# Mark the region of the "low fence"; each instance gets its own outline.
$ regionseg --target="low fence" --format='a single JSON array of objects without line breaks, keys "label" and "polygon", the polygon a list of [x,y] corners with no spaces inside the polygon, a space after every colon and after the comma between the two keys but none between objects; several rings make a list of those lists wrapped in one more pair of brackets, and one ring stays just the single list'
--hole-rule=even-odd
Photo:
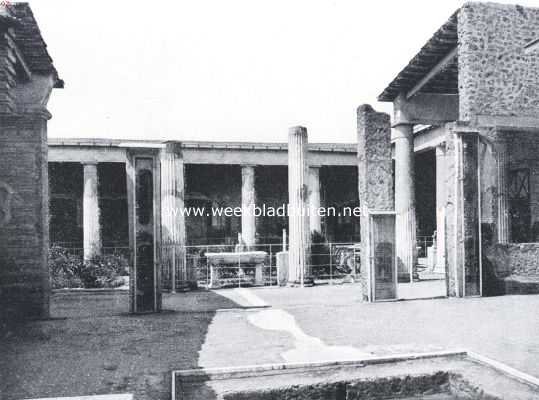
[{"label": "low fence", "polygon": [[[207,288],[212,286],[211,281],[212,268],[205,253],[231,253],[236,251],[236,245],[199,245],[197,246],[186,246],[186,268],[195,272],[196,281],[198,286]],[[239,263],[234,265],[230,264],[216,266],[212,266],[219,269],[219,278],[222,282],[222,286],[237,286],[254,284],[255,278],[255,266],[248,263]],[[258,244],[250,248],[250,251],[262,251],[266,253],[265,259],[262,264],[262,279],[257,282],[258,285],[271,286],[277,285],[277,253],[283,252],[283,244]]]},{"label": "low fence", "polygon": [[[176,245],[162,245],[160,249],[161,287],[166,290],[172,290],[174,281],[174,288],[180,290],[184,288],[196,286],[203,288],[212,287],[212,267],[208,261],[206,253],[234,253],[237,245],[231,244],[207,244],[203,245],[182,246]],[[358,243],[344,242],[340,243],[329,242],[311,244],[310,272],[316,283],[331,283],[354,282],[359,276],[361,265],[361,255]],[[242,286],[254,285],[273,286],[277,285],[277,254],[283,251],[283,246],[280,242],[254,245],[249,251],[262,251],[267,254],[261,265],[262,271],[261,279],[255,276],[257,272],[254,264],[245,263],[213,265],[214,275],[217,270],[221,286]],[[63,252],[83,259],[83,250],[80,243],[63,243],[57,242],[50,247],[61,248]],[[102,247],[102,255],[119,255],[130,261],[130,247],[125,245]],[[427,257],[427,248],[433,245],[433,236],[417,236],[418,257]]]},{"label": "low fence", "polygon": [[[218,287],[236,287],[256,285],[263,286],[277,286],[277,254],[283,251],[283,245],[275,243],[260,244],[250,247],[249,251],[262,251],[266,253],[263,261],[254,263],[245,261],[216,263],[208,260],[207,253],[234,253],[237,245],[201,245],[187,246],[183,249],[176,245],[163,245],[161,249],[161,268],[162,285],[163,289],[172,289],[172,284],[174,280],[176,290],[195,284],[199,287],[207,288]],[[313,277],[318,283],[327,282],[344,281],[347,277],[350,282],[354,281],[359,273],[360,265],[359,247],[351,243],[323,243],[312,245],[310,270]],[[176,259],[174,263],[169,260]]]},{"label": "low fence", "polygon": [[433,246],[434,242],[434,237],[435,236],[432,235],[428,236],[417,236],[416,238],[418,257],[421,258],[426,258],[427,256],[427,249],[432,246]]}]

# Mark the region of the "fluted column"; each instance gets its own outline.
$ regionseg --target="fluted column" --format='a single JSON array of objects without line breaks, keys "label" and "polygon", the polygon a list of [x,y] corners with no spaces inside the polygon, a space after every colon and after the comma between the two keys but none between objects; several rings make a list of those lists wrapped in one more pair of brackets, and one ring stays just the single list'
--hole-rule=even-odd
[{"label": "fluted column", "polygon": [[98,176],[97,163],[85,163],[83,166],[83,177],[84,181],[83,192],[83,247],[84,259],[90,259],[95,256],[101,254],[101,240],[100,213],[98,199]]},{"label": "fluted column", "polygon": [[443,273],[445,271],[446,259],[445,251],[446,247],[445,238],[445,214],[447,198],[446,193],[446,188],[447,184],[446,179],[445,151],[446,151],[444,142],[436,147],[436,227],[436,259],[435,272]]},{"label": "fluted column", "polygon": [[303,285],[306,277],[309,273],[308,269],[309,223],[307,212],[307,152],[308,140],[306,128],[298,126],[290,128],[288,142],[288,169],[289,201],[289,273],[288,280],[290,284],[298,284]]},{"label": "fluted column", "polygon": [[509,161],[507,145],[507,139],[504,137],[500,137],[496,142],[496,146],[497,158],[496,162],[497,172],[498,200],[498,212],[497,225],[498,243],[508,243],[510,239],[509,210],[508,185],[508,177]]},{"label": "fluted column", "polygon": [[321,204],[320,185],[320,166],[309,166],[309,218],[310,232],[315,232],[321,233],[322,230],[321,217],[319,213],[319,209]]},{"label": "fluted column", "polygon": [[396,222],[396,233],[397,237],[396,246],[398,272],[400,276],[409,276],[411,282],[417,258],[416,241],[415,189],[414,170],[414,149],[413,124],[400,124],[395,127],[395,135],[394,139],[395,147],[395,200]]},{"label": "fluted column", "polygon": [[184,164],[182,156],[180,143],[170,142],[161,152],[160,156],[161,172],[161,201],[162,263],[169,271],[162,271],[167,273],[171,283],[170,288],[172,292],[187,288],[189,283],[195,282],[194,272],[187,271],[185,246],[186,242],[186,234],[185,217],[183,212],[184,206]]},{"label": "fluted column", "polygon": [[242,208],[241,224],[242,226],[242,239],[249,250],[256,245],[256,218],[254,212],[254,207],[256,203],[255,182],[255,170],[254,166],[248,165],[242,165],[242,188],[241,192]]}]

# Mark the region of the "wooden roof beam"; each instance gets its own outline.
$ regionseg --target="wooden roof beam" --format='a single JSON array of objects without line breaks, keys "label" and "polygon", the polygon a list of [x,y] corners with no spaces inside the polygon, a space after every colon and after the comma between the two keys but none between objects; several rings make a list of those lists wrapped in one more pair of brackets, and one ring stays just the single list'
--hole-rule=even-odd
[{"label": "wooden roof beam", "polygon": [[452,50],[429,71],[417,84],[408,91],[406,95],[406,99],[410,99],[412,97],[417,93],[433,78],[450,64],[457,55],[458,48],[456,45]]}]

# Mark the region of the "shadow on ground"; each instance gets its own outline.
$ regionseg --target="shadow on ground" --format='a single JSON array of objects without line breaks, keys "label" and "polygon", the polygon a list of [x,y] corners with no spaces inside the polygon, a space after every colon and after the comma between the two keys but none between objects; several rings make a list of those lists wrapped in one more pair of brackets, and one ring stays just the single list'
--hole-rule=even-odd
[{"label": "shadow on ground", "polygon": [[208,330],[219,309],[230,309],[243,307],[230,299],[210,291],[181,294],[164,296],[164,308],[172,311],[160,313],[134,316],[128,314],[128,294],[119,292],[99,293],[71,293],[55,294],[52,299],[50,320],[29,322],[0,333],[0,372],[0,398],[7,400],[27,398],[118,393],[134,393],[137,400],[170,399],[171,371],[177,369],[190,369],[199,367],[199,352],[205,341]]}]

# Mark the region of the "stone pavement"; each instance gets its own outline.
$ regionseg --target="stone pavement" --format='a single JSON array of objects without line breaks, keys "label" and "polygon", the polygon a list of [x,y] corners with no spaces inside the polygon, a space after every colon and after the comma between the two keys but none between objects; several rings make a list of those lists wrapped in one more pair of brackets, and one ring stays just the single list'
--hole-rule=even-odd
[{"label": "stone pavement", "polygon": [[[255,343],[258,353],[262,351],[267,356],[250,363],[291,361],[290,354],[294,354],[293,361],[309,361],[327,359],[353,358],[356,354],[380,355],[462,348],[487,356],[530,374],[539,378],[539,295],[481,298],[420,300],[370,304],[360,303],[357,285],[344,285],[309,288],[247,289],[273,307],[268,310],[257,310],[229,315],[217,315],[210,326],[207,337],[200,354],[200,365],[205,367],[238,366],[246,364],[250,347],[254,344],[249,339],[250,333],[265,337],[262,341]],[[319,340],[324,346],[317,352],[316,345],[305,350],[305,343],[298,343],[297,336]],[[243,329],[240,337],[225,327],[249,322],[248,329]],[[335,349],[335,354],[328,354],[327,347]],[[242,357],[237,357],[237,349],[241,347]],[[350,349],[348,354],[341,349]]]},{"label": "stone pavement", "polygon": [[465,348],[499,361],[539,378],[539,295],[493,297],[487,298],[419,300],[372,304],[361,303],[359,284],[306,288],[230,289],[165,296],[166,308],[175,311],[158,314],[134,316],[124,314],[125,294],[94,295],[91,301],[80,295],[73,298],[57,296],[53,299],[57,319],[34,322],[13,331],[0,334],[0,398],[7,400],[26,398],[116,393],[134,393],[137,400],[170,399],[170,370],[203,367],[216,367],[346,358],[460,348]]}]

